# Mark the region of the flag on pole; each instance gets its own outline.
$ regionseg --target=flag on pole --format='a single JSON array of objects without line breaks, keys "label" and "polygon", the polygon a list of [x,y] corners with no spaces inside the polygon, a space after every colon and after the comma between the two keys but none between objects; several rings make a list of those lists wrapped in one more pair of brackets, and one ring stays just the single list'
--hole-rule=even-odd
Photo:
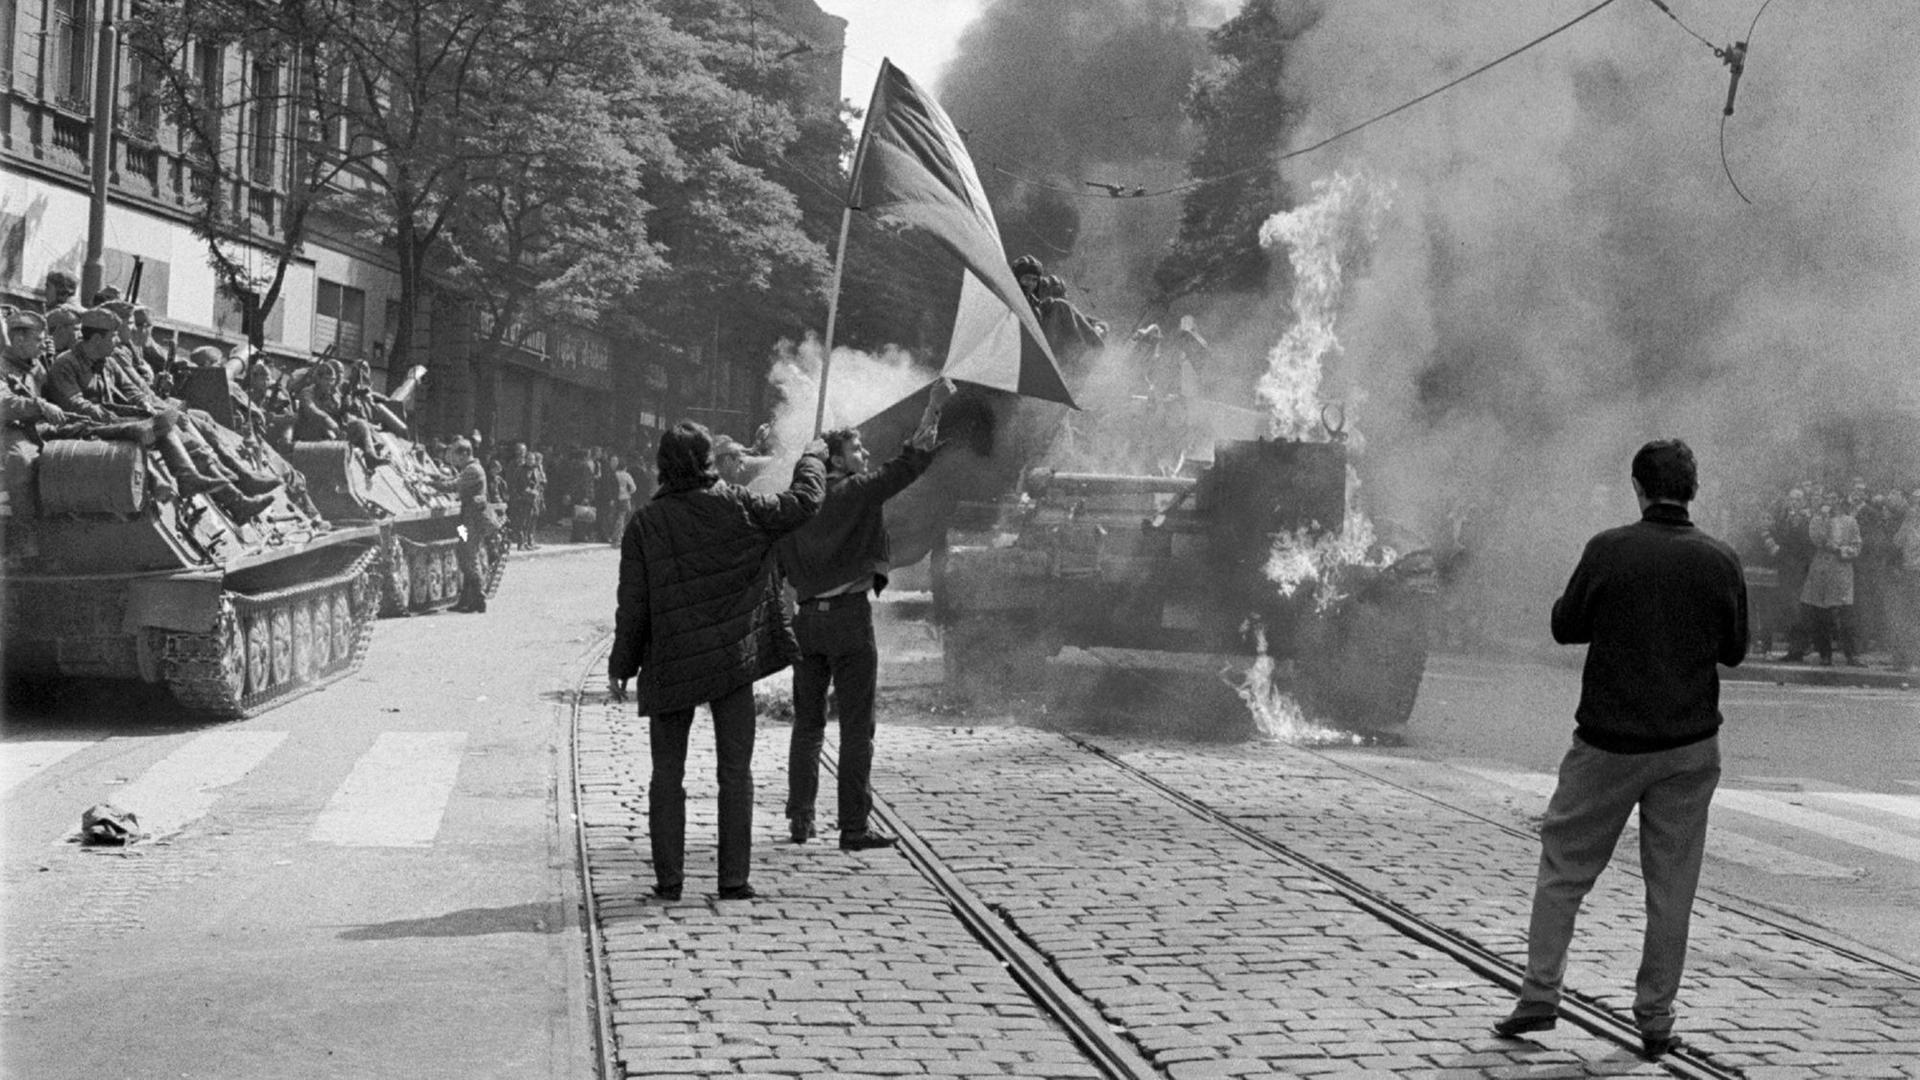
[{"label": "flag on pole", "polygon": [[948,377],[1075,406],[1039,324],[1010,268],[990,205],[956,126],[930,94],[888,61],[883,62],[855,161],[849,200],[852,207],[925,229],[964,264],[963,279],[955,327],[942,373]]}]

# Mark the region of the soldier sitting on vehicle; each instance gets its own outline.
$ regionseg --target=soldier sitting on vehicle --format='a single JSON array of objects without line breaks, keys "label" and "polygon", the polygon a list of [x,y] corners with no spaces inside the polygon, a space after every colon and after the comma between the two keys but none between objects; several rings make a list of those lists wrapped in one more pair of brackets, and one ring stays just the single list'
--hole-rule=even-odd
[{"label": "soldier sitting on vehicle", "polygon": [[299,391],[295,438],[300,441],[330,441],[344,438],[364,454],[368,470],[392,462],[376,438],[372,423],[351,410],[341,367],[335,360],[321,360],[314,365],[310,383]]},{"label": "soldier sitting on vehicle", "polygon": [[119,320],[112,312],[97,308],[82,314],[80,341],[56,358],[47,378],[45,397],[62,411],[104,424],[155,418],[155,445],[179,489],[187,495],[206,493],[224,511],[239,521],[249,521],[273,504],[271,492],[278,488],[279,480],[260,475],[232,456],[231,448],[217,448],[204,429],[217,426],[204,414],[195,417],[157,396],[116,361]]}]

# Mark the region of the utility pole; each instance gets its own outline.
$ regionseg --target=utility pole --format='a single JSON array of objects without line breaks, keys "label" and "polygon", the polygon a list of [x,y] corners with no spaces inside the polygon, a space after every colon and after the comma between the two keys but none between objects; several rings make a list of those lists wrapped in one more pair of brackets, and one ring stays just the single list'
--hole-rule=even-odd
[{"label": "utility pole", "polygon": [[95,95],[91,129],[91,194],[86,254],[79,300],[87,304],[104,283],[104,240],[112,150],[115,137],[114,110],[118,53],[114,14],[117,0],[102,0],[95,63]]}]

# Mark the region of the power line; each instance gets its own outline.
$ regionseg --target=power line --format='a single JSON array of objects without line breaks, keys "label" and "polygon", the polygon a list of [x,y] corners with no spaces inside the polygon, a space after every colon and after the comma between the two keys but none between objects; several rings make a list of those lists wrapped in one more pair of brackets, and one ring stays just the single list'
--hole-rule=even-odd
[{"label": "power line", "polygon": [[1185,193],[1212,184],[1224,182],[1270,168],[1277,163],[1314,152],[1435,97],[1508,61],[1566,31],[1612,5],[1616,0],[1602,0],[1598,4],[1530,41],[1444,84],[1305,147],[1290,151],[1259,163],[1215,176],[1195,179],[1159,189],[1138,188],[1120,193],[1098,193],[1053,184],[1022,175],[990,163],[994,171],[1015,180],[1071,197],[1098,199],[1122,198],[1133,199],[1155,198]]}]

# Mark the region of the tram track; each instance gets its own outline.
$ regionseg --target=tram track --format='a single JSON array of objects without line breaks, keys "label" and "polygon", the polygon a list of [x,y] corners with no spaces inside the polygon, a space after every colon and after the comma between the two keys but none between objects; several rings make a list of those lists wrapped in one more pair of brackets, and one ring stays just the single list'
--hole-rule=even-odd
[{"label": "tram track", "polygon": [[[1076,984],[1071,963],[1052,953],[1045,934],[1031,934],[1022,929],[1020,905],[1007,906],[991,884],[984,888],[941,849],[945,840],[916,828],[911,812],[876,794],[874,818],[898,836],[901,857],[940,895],[953,919],[994,958],[1036,1010],[1048,1018],[1103,1076],[1132,1079],[1173,1075],[1170,1063],[1131,1030],[1126,1012]],[[1441,924],[1367,884],[1352,872],[1236,819],[1169,779],[1125,759],[1089,737],[1062,734],[1063,750],[1095,763],[1097,771],[1118,774],[1114,782],[1169,805],[1230,842],[1245,845],[1321,885],[1352,910],[1453,964],[1487,988],[1513,994],[1523,977],[1520,966],[1466,934]],[[584,890],[588,958],[602,1075],[619,1077],[619,1050],[612,1024],[611,970],[590,879]],[[1632,1018],[1598,1001],[1569,992],[1559,1013],[1566,1024],[1602,1042],[1638,1056],[1641,1039]],[[590,875],[586,821],[582,812],[580,715],[592,699],[582,673],[571,702],[573,805],[576,843],[583,875]],[[1727,1080],[1747,1074],[1690,1044],[1657,1060],[1666,1075]],[[1466,814],[1473,812],[1330,758],[1325,760],[1361,775]],[[1903,978],[1911,974],[1868,957],[1841,952],[1857,962],[1872,963]],[[821,760],[829,774],[838,775],[837,756],[828,748]],[[1472,814],[1514,835],[1530,837],[1527,832]],[[1831,948],[1834,944],[1797,934],[1808,942]]]},{"label": "tram track", "polygon": [[[1120,1025],[1110,1020],[1058,970],[1054,960],[1021,931],[1016,920],[971,889],[945,863],[937,850],[916,832],[902,814],[876,793],[873,797],[874,816],[896,833],[903,856],[945,897],[962,923],[1004,966],[1041,1009],[1057,1022],[1107,1076],[1125,1080],[1167,1076],[1144,1056]],[[1071,734],[1062,736],[1074,746],[1210,825],[1317,879],[1357,909],[1387,925],[1402,936],[1447,957],[1505,992],[1518,993],[1524,971],[1471,938],[1423,917],[1322,860],[1316,859],[1237,821],[1185,791],[1125,761],[1094,742]],[[1561,1003],[1560,1016],[1572,1026],[1636,1054],[1642,1052],[1639,1031],[1633,1020],[1569,990]],[[1692,1080],[1743,1080],[1745,1071],[1718,1064],[1698,1048],[1683,1046],[1657,1060],[1667,1074]],[[822,752],[822,766],[837,775],[837,761],[829,749]]]}]

